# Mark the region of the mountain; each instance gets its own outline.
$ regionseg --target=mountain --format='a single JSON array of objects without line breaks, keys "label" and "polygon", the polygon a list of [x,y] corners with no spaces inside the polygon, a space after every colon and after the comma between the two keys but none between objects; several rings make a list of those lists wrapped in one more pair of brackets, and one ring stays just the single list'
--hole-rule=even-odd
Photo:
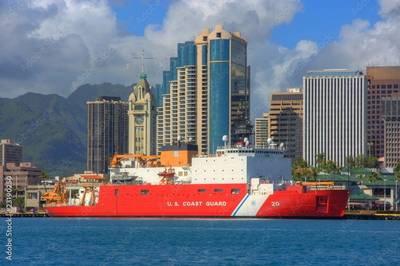
[{"label": "mountain", "polygon": [[0,98],[0,138],[10,138],[14,141],[23,145],[24,149],[24,160],[31,161],[50,175],[55,175],[66,176],[74,173],[84,171],[86,162],[86,101],[95,99],[99,96],[105,95],[110,96],[117,96],[126,100],[132,88],[126,86],[107,83],[94,85],[87,84],[80,86],[71,95],[66,98],[53,94],[47,95],[32,93],[28,93],[12,99]]},{"label": "mountain", "polygon": [[86,107],[86,101],[90,100],[94,100],[96,98],[100,96],[114,96],[119,97],[123,100],[127,100],[129,95],[132,90],[131,86],[125,86],[116,84],[106,83],[94,85],[86,84],[79,87],[67,98],[69,102],[74,103],[81,107]]}]

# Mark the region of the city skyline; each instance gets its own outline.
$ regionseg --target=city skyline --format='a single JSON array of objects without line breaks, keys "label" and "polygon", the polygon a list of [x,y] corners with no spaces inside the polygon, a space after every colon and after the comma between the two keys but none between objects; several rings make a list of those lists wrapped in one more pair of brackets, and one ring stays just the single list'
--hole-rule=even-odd
[{"label": "city skyline", "polygon": [[[257,1],[257,8],[249,1],[232,1],[222,2],[203,1],[199,3],[183,1],[100,1],[95,0],[79,1],[33,1],[20,1],[16,4],[3,4],[8,13],[0,15],[0,21],[9,27],[3,31],[7,40],[0,57],[6,70],[6,76],[0,77],[0,97],[14,97],[29,91],[41,93],[55,93],[66,96],[80,84],[110,82],[131,85],[140,72],[140,64],[134,59],[143,48],[154,59],[147,62],[145,70],[153,84],[162,83],[162,70],[166,68],[170,56],[174,54],[176,43],[191,39],[203,28],[222,23],[230,31],[240,31],[249,44],[248,51],[248,64],[252,66],[252,82],[254,106],[251,117],[261,115],[268,103],[261,100],[273,91],[301,85],[301,78],[308,70],[343,67],[354,69],[363,69],[368,65],[399,65],[397,36],[398,28],[392,27],[398,19],[398,3],[390,1],[329,1],[323,5],[317,1]],[[319,26],[311,23],[314,17],[319,17]],[[364,43],[363,47],[357,47],[359,42]],[[384,38],[386,42],[377,42]],[[353,53],[353,47],[359,48]],[[79,21],[84,21],[84,28]],[[32,16],[39,13],[43,16]],[[30,18],[25,21],[21,17]]]}]

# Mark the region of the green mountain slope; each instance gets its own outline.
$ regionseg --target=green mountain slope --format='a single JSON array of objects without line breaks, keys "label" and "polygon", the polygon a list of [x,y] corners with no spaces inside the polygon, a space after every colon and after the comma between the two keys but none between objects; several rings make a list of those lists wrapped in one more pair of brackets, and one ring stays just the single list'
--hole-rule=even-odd
[{"label": "green mountain slope", "polygon": [[13,99],[8,99],[0,98],[0,138],[10,138],[16,142],[21,143],[24,147],[24,160],[31,161],[36,165],[51,175],[58,175],[62,176],[69,175],[75,172],[80,172],[85,169],[86,159],[86,100],[93,100],[100,95],[117,96],[126,99],[131,89],[121,85],[115,85],[106,83],[98,85],[84,85],[80,87],[67,98],[56,95],[45,95],[32,93],[28,93]]}]

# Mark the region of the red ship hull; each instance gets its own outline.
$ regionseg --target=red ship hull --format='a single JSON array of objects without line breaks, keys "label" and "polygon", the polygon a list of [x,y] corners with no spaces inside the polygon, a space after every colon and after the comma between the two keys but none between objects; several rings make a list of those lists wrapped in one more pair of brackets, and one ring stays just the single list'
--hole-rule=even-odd
[{"label": "red ship hull", "polygon": [[83,206],[49,205],[45,207],[49,216],[58,217],[247,217],[326,218],[338,218],[343,217],[348,197],[348,190],[327,189],[323,190],[307,190],[305,186],[299,185],[290,186],[284,190],[276,191],[266,196],[252,196],[248,191],[247,184],[205,184],[159,185],[114,185],[109,184],[100,186],[98,202],[92,206]]}]

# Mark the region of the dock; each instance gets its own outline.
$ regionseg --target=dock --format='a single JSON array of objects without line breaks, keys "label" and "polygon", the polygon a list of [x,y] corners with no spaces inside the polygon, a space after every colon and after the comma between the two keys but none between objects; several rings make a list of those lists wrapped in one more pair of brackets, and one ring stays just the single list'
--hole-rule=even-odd
[{"label": "dock", "polygon": [[[400,211],[381,211],[365,210],[361,210],[359,211],[346,211],[344,218],[346,219],[363,220],[400,220]],[[42,211],[38,211],[40,212],[21,212],[13,213],[12,216],[13,218],[24,217],[48,217],[46,212]],[[3,211],[0,211],[0,217],[9,217],[9,214]]]},{"label": "dock", "polygon": [[[15,216],[16,218],[21,217],[47,217],[47,213],[43,211],[38,211],[40,212],[22,212],[12,213],[12,215],[10,215],[14,218]],[[3,211],[0,212],[0,217],[8,217],[11,216],[7,213]]]},{"label": "dock", "polygon": [[346,211],[345,216],[346,219],[371,220],[400,220],[400,211],[383,211],[365,210],[361,210],[359,211]]}]

